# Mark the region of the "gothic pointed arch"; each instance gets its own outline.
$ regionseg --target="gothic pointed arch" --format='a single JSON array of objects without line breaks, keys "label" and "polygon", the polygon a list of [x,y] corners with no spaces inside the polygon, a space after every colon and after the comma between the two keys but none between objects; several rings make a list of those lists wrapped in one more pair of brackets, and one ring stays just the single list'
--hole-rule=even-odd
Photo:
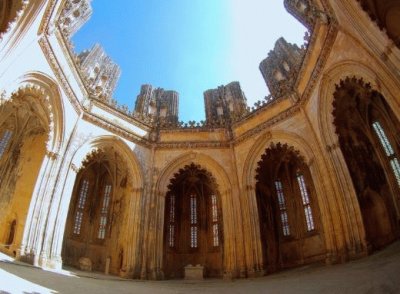
[{"label": "gothic pointed arch", "polygon": [[3,211],[0,222],[8,222],[13,215],[17,214],[15,219],[19,226],[14,229],[13,250],[24,242],[24,236],[32,224],[30,217],[36,203],[40,203],[43,195],[39,195],[38,191],[44,188],[42,179],[44,175],[44,166],[49,166],[48,161],[53,162],[62,143],[63,133],[63,115],[58,88],[53,80],[44,75],[37,73],[31,73],[25,75],[9,86],[11,95],[4,95],[0,101],[0,168],[2,175],[0,183],[0,205]]},{"label": "gothic pointed arch", "polygon": [[[286,131],[274,131],[261,134],[248,153],[248,155],[243,163],[242,181],[245,194],[243,207],[244,221],[248,222],[247,239],[252,241],[247,242],[246,250],[247,258],[266,271],[270,270],[265,262],[265,255],[262,243],[262,236],[260,224],[260,219],[261,215],[259,210],[258,199],[259,189],[257,188],[259,181],[257,180],[259,163],[266,151],[270,146],[285,145],[289,146],[301,154],[309,177],[312,180],[314,205],[318,208],[320,217],[320,224],[321,232],[320,237],[322,241],[320,248],[324,248],[325,262],[330,263],[335,262],[340,258],[343,253],[345,244],[340,239],[344,229],[340,223],[340,219],[337,213],[336,201],[331,194],[331,184],[325,175],[329,172],[325,165],[325,159],[317,145],[311,145],[297,134]],[[276,187],[270,189],[273,193]]]},{"label": "gothic pointed arch", "polygon": [[322,136],[321,135],[322,143],[327,150],[328,166],[333,172],[332,174],[339,184],[335,184],[332,188],[332,192],[336,195],[338,208],[338,213],[346,217],[341,217],[343,224],[344,239],[349,249],[349,254],[355,257],[363,255],[367,252],[367,244],[363,222],[363,217],[360,208],[357,194],[352,180],[352,176],[340,145],[338,136],[334,122],[334,94],[338,85],[343,81],[350,77],[358,80],[362,80],[372,88],[380,93],[399,121],[399,105],[396,101],[397,90],[396,83],[389,74],[379,68],[375,68],[375,71],[368,65],[351,61],[343,61],[332,66],[323,76],[319,90],[318,113],[319,111],[318,123]]},{"label": "gothic pointed arch", "polygon": [[318,200],[314,183],[310,170],[304,159],[297,150],[287,144],[271,143],[258,162],[255,191],[258,210],[260,228],[260,237],[262,246],[264,267],[267,272],[274,272],[281,269],[309,263],[325,259],[326,250],[324,232]]},{"label": "gothic pointed arch", "polygon": [[[231,181],[227,175],[225,170],[212,158],[206,155],[192,152],[188,152],[170,161],[160,173],[157,182],[156,189],[158,197],[157,202],[157,218],[156,222],[157,226],[165,227],[168,213],[165,209],[168,205],[169,197],[171,191],[170,187],[171,181],[180,170],[192,165],[198,166],[207,171],[207,175],[213,175],[207,177],[208,181],[215,183],[212,189],[207,192],[209,202],[212,192],[217,196],[217,203],[220,214],[220,241],[225,240],[219,246],[219,250],[224,253],[222,257],[222,267],[210,272],[210,276],[219,276],[227,273],[231,274],[235,268],[236,258],[232,249],[235,246],[233,237],[225,239],[224,236],[234,236],[235,230],[239,231],[241,228],[235,228],[234,221],[232,214],[232,200]],[[152,238],[156,240],[154,248],[156,252],[164,252],[167,245],[166,240],[163,236],[158,235],[150,237],[151,234],[145,238]],[[156,254],[156,260],[150,262],[154,262],[160,269],[164,269],[166,262],[164,254]],[[182,277],[182,271],[176,271],[177,277]]]},{"label": "gothic pointed arch", "polygon": [[368,246],[369,250],[376,250],[390,243],[399,236],[400,230],[398,223],[399,209],[398,195],[400,191],[400,172],[399,149],[400,144],[399,129],[399,122],[382,94],[372,88],[370,84],[354,77],[348,77],[338,83],[334,93],[333,110],[332,114],[334,118],[333,122],[338,138],[338,142],[349,170],[361,212]]},{"label": "gothic pointed arch", "polygon": [[[57,82],[47,75],[40,72],[30,72],[26,73],[7,85],[4,89],[4,94],[0,101],[0,105],[6,104],[11,102],[17,98],[23,100],[26,98],[30,99],[36,103],[40,104],[42,111],[38,112],[42,121],[48,124],[49,133],[49,137],[46,143],[47,150],[50,152],[57,153],[63,143],[64,137],[64,107],[62,101],[62,97]],[[11,114],[10,112],[3,111],[1,116],[0,123],[4,122]],[[6,93],[12,93],[9,95]]]},{"label": "gothic pointed arch", "polygon": [[77,172],[70,202],[68,216],[66,221],[62,254],[64,264],[80,268],[90,266],[93,270],[109,272],[116,275],[120,275],[125,277],[132,276],[138,262],[137,257],[141,247],[139,243],[141,210],[140,206],[142,190],[142,175],[140,166],[133,152],[121,139],[111,136],[103,136],[86,143],[77,150],[71,164]]},{"label": "gothic pointed arch", "polygon": [[169,190],[166,196],[166,204],[164,226],[164,273],[167,278],[183,278],[185,275],[185,267],[192,265],[200,265],[206,277],[221,277],[223,273],[223,234],[221,226],[222,222],[222,213],[220,202],[220,196],[216,182],[212,174],[198,165],[191,163],[178,171],[170,181]]}]

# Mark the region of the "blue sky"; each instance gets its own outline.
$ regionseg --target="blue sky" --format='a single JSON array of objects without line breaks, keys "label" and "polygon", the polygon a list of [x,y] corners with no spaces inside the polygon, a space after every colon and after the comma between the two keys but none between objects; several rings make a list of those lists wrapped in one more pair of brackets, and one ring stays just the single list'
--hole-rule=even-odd
[{"label": "blue sky", "polygon": [[117,0],[113,1],[93,0],[93,16],[73,38],[76,52],[91,48],[97,42],[101,44],[107,53],[122,68],[122,74],[113,97],[121,103],[133,108],[136,97],[142,84],[151,84],[156,87],[178,91],[180,95],[179,107],[180,111],[179,118],[184,121],[204,119],[204,111],[203,92],[208,89],[217,87],[232,81],[239,81],[247,97],[249,106],[269,93],[257,66],[273,47],[276,40],[283,35],[291,43],[302,44],[305,28],[286,12],[283,6],[283,0],[134,0],[127,1]]}]

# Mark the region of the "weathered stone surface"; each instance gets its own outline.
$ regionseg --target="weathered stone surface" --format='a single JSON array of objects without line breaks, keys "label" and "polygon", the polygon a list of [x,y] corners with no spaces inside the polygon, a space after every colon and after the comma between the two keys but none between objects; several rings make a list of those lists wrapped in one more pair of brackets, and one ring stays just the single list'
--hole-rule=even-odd
[{"label": "weathered stone surface", "polygon": [[79,258],[79,268],[84,271],[92,271],[92,262],[90,258],[86,257],[83,257]]},{"label": "weathered stone surface", "polygon": [[194,266],[195,265],[188,264],[190,265],[185,266],[184,269],[185,270],[184,275],[185,280],[203,280],[204,278],[204,267],[199,264]]}]

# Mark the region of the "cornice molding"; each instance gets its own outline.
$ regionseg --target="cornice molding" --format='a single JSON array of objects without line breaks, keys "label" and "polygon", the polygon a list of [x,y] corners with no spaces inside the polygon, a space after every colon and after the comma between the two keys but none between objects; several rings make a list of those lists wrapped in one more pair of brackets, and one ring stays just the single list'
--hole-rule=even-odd
[{"label": "cornice molding", "polygon": [[99,127],[103,129],[107,130],[124,138],[130,141],[141,145],[146,147],[150,147],[152,146],[149,141],[148,139],[137,136],[136,134],[129,131],[111,122],[107,121],[103,118],[92,113],[84,112],[83,111],[83,116],[82,118],[88,122],[90,122]]},{"label": "cornice molding", "polygon": [[165,149],[187,149],[198,148],[217,149],[226,149],[230,148],[231,144],[227,141],[208,141],[200,142],[194,141],[192,142],[173,142],[157,143],[155,147],[156,150]]},{"label": "cornice molding", "polygon": [[233,141],[234,145],[237,145],[244,141],[261,133],[268,128],[269,128],[278,123],[285,120],[301,111],[300,110],[299,104],[297,104],[280,113],[272,118],[268,120],[249,130],[240,136],[234,139]]},{"label": "cornice molding", "polygon": [[72,105],[77,113],[80,114],[83,110],[83,109],[78,99],[73,91],[60,66],[48,39],[44,34],[39,40],[39,44],[55,75],[60,82],[61,86]]},{"label": "cornice molding", "polygon": [[[322,75],[324,67],[327,62],[337,36],[339,29],[338,23],[333,19],[331,19],[331,23],[328,26],[328,31],[323,42],[319,56],[312,73],[310,78],[307,83],[307,85],[302,95],[301,94],[300,104],[303,105],[309,100],[316,86],[318,81]],[[314,45],[317,45],[316,39]],[[313,37],[316,38],[316,36]]]},{"label": "cornice molding", "polygon": [[141,122],[141,121],[137,120],[133,117],[127,115],[121,111],[112,107],[107,103],[102,101],[95,98],[90,98],[90,101],[98,107],[103,110],[111,113],[117,117],[123,120],[127,121],[131,124],[135,126],[146,130],[146,131],[150,132],[154,129],[152,127],[148,125]]}]

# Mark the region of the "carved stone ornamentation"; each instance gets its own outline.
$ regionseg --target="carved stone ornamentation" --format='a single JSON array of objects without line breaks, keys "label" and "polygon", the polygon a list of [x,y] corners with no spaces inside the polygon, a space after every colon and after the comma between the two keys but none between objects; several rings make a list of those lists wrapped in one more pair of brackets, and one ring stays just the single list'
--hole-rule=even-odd
[{"label": "carved stone ornamentation", "polygon": [[232,82],[225,86],[221,86],[215,89],[211,89],[204,92],[204,96],[206,116],[206,123],[209,124],[225,125],[228,122],[233,122],[238,120],[248,113],[247,106],[247,100],[244,93],[241,89],[239,82]]},{"label": "carved stone ornamentation", "polygon": [[295,44],[288,43],[284,38],[280,38],[276,43],[274,49],[268,53],[268,57],[261,62],[259,68],[272,95],[276,98],[289,94],[293,91],[293,88],[297,80],[298,76],[306,51],[305,49],[299,47]]},{"label": "carved stone ornamentation", "polygon": [[142,85],[140,93],[137,97],[135,105],[135,112],[141,114],[146,117],[150,117],[152,121],[157,122],[162,126],[176,126],[178,122],[178,114],[179,94],[175,91],[167,91],[161,88],[154,88],[150,85]]},{"label": "carved stone ornamentation", "polygon": [[103,101],[109,101],[115,89],[121,73],[120,67],[112,61],[110,57],[106,55],[105,51],[99,44],[95,44],[90,50],[86,50],[79,54],[78,58],[79,60],[81,70],[85,78],[85,81],[92,95]]},{"label": "carved stone ornamentation", "polygon": [[66,36],[70,37],[73,35],[88,21],[92,14],[91,0],[68,0],[65,4],[64,8],[61,13],[58,23],[61,30]]}]

